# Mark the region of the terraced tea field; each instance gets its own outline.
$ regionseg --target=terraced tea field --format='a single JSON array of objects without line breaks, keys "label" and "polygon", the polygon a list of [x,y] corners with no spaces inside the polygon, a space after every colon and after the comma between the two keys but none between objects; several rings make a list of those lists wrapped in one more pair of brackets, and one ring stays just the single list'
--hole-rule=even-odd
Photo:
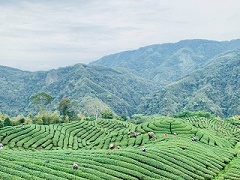
[{"label": "terraced tea field", "polygon": [[[96,121],[77,121],[65,124],[43,125],[27,125],[24,127],[5,127],[0,130],[0,139],[4,146],[0,151],[0,179],[106,179],[239,179],[240,173],[239,140],[240,133],[239,129],[224,122],[211,119],[196,118],[182,119],[155,117],[144,123],[138,125],[121,121],[100,119]],[[72,168],[74,162],[78,164],[78,170]],[[192,142],[193,135],[197,140]],[[147,151],[142,151],[143,145]],[[149,137],[149,132],[153,133]]]}]

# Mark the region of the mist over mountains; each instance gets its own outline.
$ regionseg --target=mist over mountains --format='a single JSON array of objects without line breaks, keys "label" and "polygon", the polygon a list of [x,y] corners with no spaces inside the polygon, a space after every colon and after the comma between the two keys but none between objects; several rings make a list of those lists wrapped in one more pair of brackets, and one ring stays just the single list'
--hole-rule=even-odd
[{"label": "mist over mountains", "polygon": [[220,42],[205,40],[186,40],[176,43],[158,44],[140,48],[136,50],[122,52],[106,56],[96,61],[92,62],[88,65],[82,64],[46,71],[31,72],[18,70],[10,67],[0,66],[0,81],[1,85],[0,92],[0,112],[14,116],[20,114],[27,114],[35,111],[30,102],[30,96],[41,91],[49,93],[54,99],[51,109],[56,109],[58,103],[63,97],[67,97],[72,101],[76,102],[79,112],[82,112],[88,99],[98,99],[117,114],[121,114],[132,115],[137,113],[144,114],[155,114],[170,115],[185,110],[206,110],[222,117],[227,117],[239,114],[240,110],[239,104],[240,94],[240,39]]}]

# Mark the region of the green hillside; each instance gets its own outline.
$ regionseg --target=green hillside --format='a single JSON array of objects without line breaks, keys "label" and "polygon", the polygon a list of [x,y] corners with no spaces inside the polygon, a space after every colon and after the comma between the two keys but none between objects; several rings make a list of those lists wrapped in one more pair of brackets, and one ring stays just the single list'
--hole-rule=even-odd
[{"label": "green hillside", "polygon": [[239,102],[240,92],[240,51],[234,51],[223,54],[220,56],[215,58],[204,67],[198,70],[176,82],[172,83],[153,94],[148,96],[139,106],[139,112],[144,112],[147,114],[174,114],[181,111],[185,109],[192,111],[196,111],[203,110],[210,112],[217,115],[221,117],[227,117],[239,114],[240,110]]},{"label": "green hillside", "polygon": [[116,69],[121,69],[123,68],[137,73],[143,77],[151,80],[155,83],[159,85],[163,86],[178,80],[185,76],[190,74],[196,70],[203,67],[215,57],[220,54],[238,49],[240,49],[240,39],[229,41],[224,41],[220,42],[207,40],[196,39],[194,40],[184,40],[176,43],[172,43],[158,44],[142,47],[136,50],[122,52],[106,56],[89,64],[100,65],[110,67]]},{"label": "green hillside", "polygon": [[[115,120],[100,119],[96,121],[75,121],[71,123],[48,125],[31,125],[11,127],[5,127],[0,129],[0,139],[4,146],[0,151],[0,169],[1,179],[112,179],[236,179],[240,177],[239,170],[240,166],[239,162],[240,154],[239,144],[240,132],[237,127],[224,121],[211,118],[205,118],[191,117],[183,119],[175,118],[153,116],[155,117],[148,117],[147,121],[137,124]],[[73,163],[78,163],[78,170],[72,169]],[[148,132],[153,132],[152,137],[149,138]],[[192,137],[196,137],[196,141],[192,141]],[[143,145],[147,151],[142,151]],[[137,133],[135,137],[133,131]]]},{"label": "green hillside", "polygon": [[171,115],[184,110],[196,111],[203,110],[213,113],[221,117],[229,117],[240,114],[239,104],[240,90],[239,79],[240,69],[239,58],[240,40],[239,40],[226,41],[222,42],[203,40],[186,40],[174,43],[147,46],[133,51],[128,51],[107,56],[88,65],[80,64],[47,71],[29,72],[2,66],[0,66],[0,112],[8,115],[12,117],[21,114],[25,116],[30,115],[34,115],[41,110],[30,101],[30,97],[40,92],[45,92],[52,96],[53,100],[51,104],[44,108],[50,111],[58,110],[58,105],[62,98],[68,98],[74,105],[74,110],[78,113],[88,116],[92,116],[88,104],[99,104],[106,109],[109,109],[118,115],[125,115],[130,117],[135,114],[144,114],[151,115],[156,114],[167,115]]},{"label": "green hillside", "polygon": [[58,104],[62,98],[66,97],[75,102],[79,108],[84,109],[86,99],[97,99],[104,103],[105,105],[110,107],[115,113],[129,115],[134,113],[136,106],[140,103],[140,99],[152,91],[154,85],[150,81],[135,75],[129,72],[121,71],[117,71],[106,67],[90,66],[79,64],[73,66],[61,68],[55,70],[36,72],[27,72],[11,68],[0,66],[0,81],[1,85],[0,92],[0,112],[14,116],[21,114],[27,115],[29,113],[33,113],[36,111],[30,101],[30,96],[31,96],[41,91],[49,93],[54,99],[54,100],[50,108],[52,110],[56,109]]}]

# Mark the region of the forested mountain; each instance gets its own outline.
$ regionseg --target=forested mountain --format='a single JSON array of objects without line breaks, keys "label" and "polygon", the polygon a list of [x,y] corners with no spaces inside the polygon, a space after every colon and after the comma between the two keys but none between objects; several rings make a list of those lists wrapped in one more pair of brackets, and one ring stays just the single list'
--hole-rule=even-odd
[{"label": "forested mountain", "polygon": [[0,80],[1,85],[0,94],[0,111],[12,115],[23,114],[27,114],[34,111],[33,106],[30,102],[30,96],[41,91],[49,93],[54,99],[53,106],[51,109],[56,109],[59,102],[62,98],[66,97],[77,103],[77,107],[81,107],[84,108],[84,104],[88,100],[99,100],[101,101],[115,112],[119,114],[133,114],[142,97],[151,92],[153,85],[149,81],[128,72],[117,71],[106,67],[91,66],[80,64],[69,67],[61,68],[55,70],[36,72],[28,72],[2,66],[0,68],[1,77]]},{"label": "forested mountain", "polygon": [[240,85],[239,77],[240,71],[240,39],[236,40],[222,42],[203,40],[186,40],[174,43],[147,46],[134,51],[128,51],[107,56],[88,65],[80,64],[47,71],[29,72],[2,66],[0,66],[0,112],[12,115],[36,113],[36,108],[32,105],[29,97],[42,91],[50,94],[55,99],[49,107],[52,111],[56,109],[61,99],[65,97],[75,103],[75,107],[78,112],[87,112],[86,108],[87,104],[96,104],[100,102],[103,106],[107,107],[118,114],[132,115],[136,113],[145,114],[161,114],[168,115],[176,113],[185,109],[190,110],[206,110],[215,113],[220,116],[225,117],[232,116],[239,113]]},{"label": "forested mountain", "polygon": [[24,109],[28,106],[29,102],[29,96],[39,91],[44,83],[44,73],[42,72],[38,72],[34,73],[20,70],[3,66],[0,66],[0,82],[1,86],[0,91],[0,111],[4,113],[8,113],[11,115],[15,115],[25,113],[26,109]]},{"label": "forested mountain", "polygon": [[177,43],[158,44],[140,48],[136,50],[122,52],[106,56],[89,64],[101,65],[106,66],[113,68],[122,68],[127,69],[133,71],[137,73],[143,77],[150,79],[155,83],[159,85],[166,85],[179,79],[185,76],[198,69],[203,67],[214,57],[219,55],[219,54],[237,49],[240,49],[240,39],[229,41],[217,42],[219,41],[199,40],[184,40]]},{"label": "forested mountain", "polygon": [[215,58],[203,68],[200,69],[182,79],[167,86],[163,88],[156,93],[147,97],[144,102],[139,107],[139,112],[144,112],[147,114],[163,114],[167,115],[176,113],[184,109],[189,110],[195,111],[204,110],[211,112],[222,117],[232,116],[239,114],[240,110],[240,106],[239,102],[240,96],[240,51],[234,51],[222,55],[222,56]]}]

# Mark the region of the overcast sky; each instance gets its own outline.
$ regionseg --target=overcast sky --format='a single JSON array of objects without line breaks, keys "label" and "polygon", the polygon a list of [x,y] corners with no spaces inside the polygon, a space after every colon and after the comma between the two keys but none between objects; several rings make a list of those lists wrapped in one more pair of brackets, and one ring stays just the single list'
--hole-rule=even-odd
[{"label": "overcast sky", "polygon": [[45,70],[81,63],[88,63],[110,54],[127,50],[131,50],[148,45],[155,44],[160,44],[168,42],[175,42],[185,39],[193,39],[228,40],[240,38],[240,0],[0,0],[0,65],[8,66],[30,71]]}]

